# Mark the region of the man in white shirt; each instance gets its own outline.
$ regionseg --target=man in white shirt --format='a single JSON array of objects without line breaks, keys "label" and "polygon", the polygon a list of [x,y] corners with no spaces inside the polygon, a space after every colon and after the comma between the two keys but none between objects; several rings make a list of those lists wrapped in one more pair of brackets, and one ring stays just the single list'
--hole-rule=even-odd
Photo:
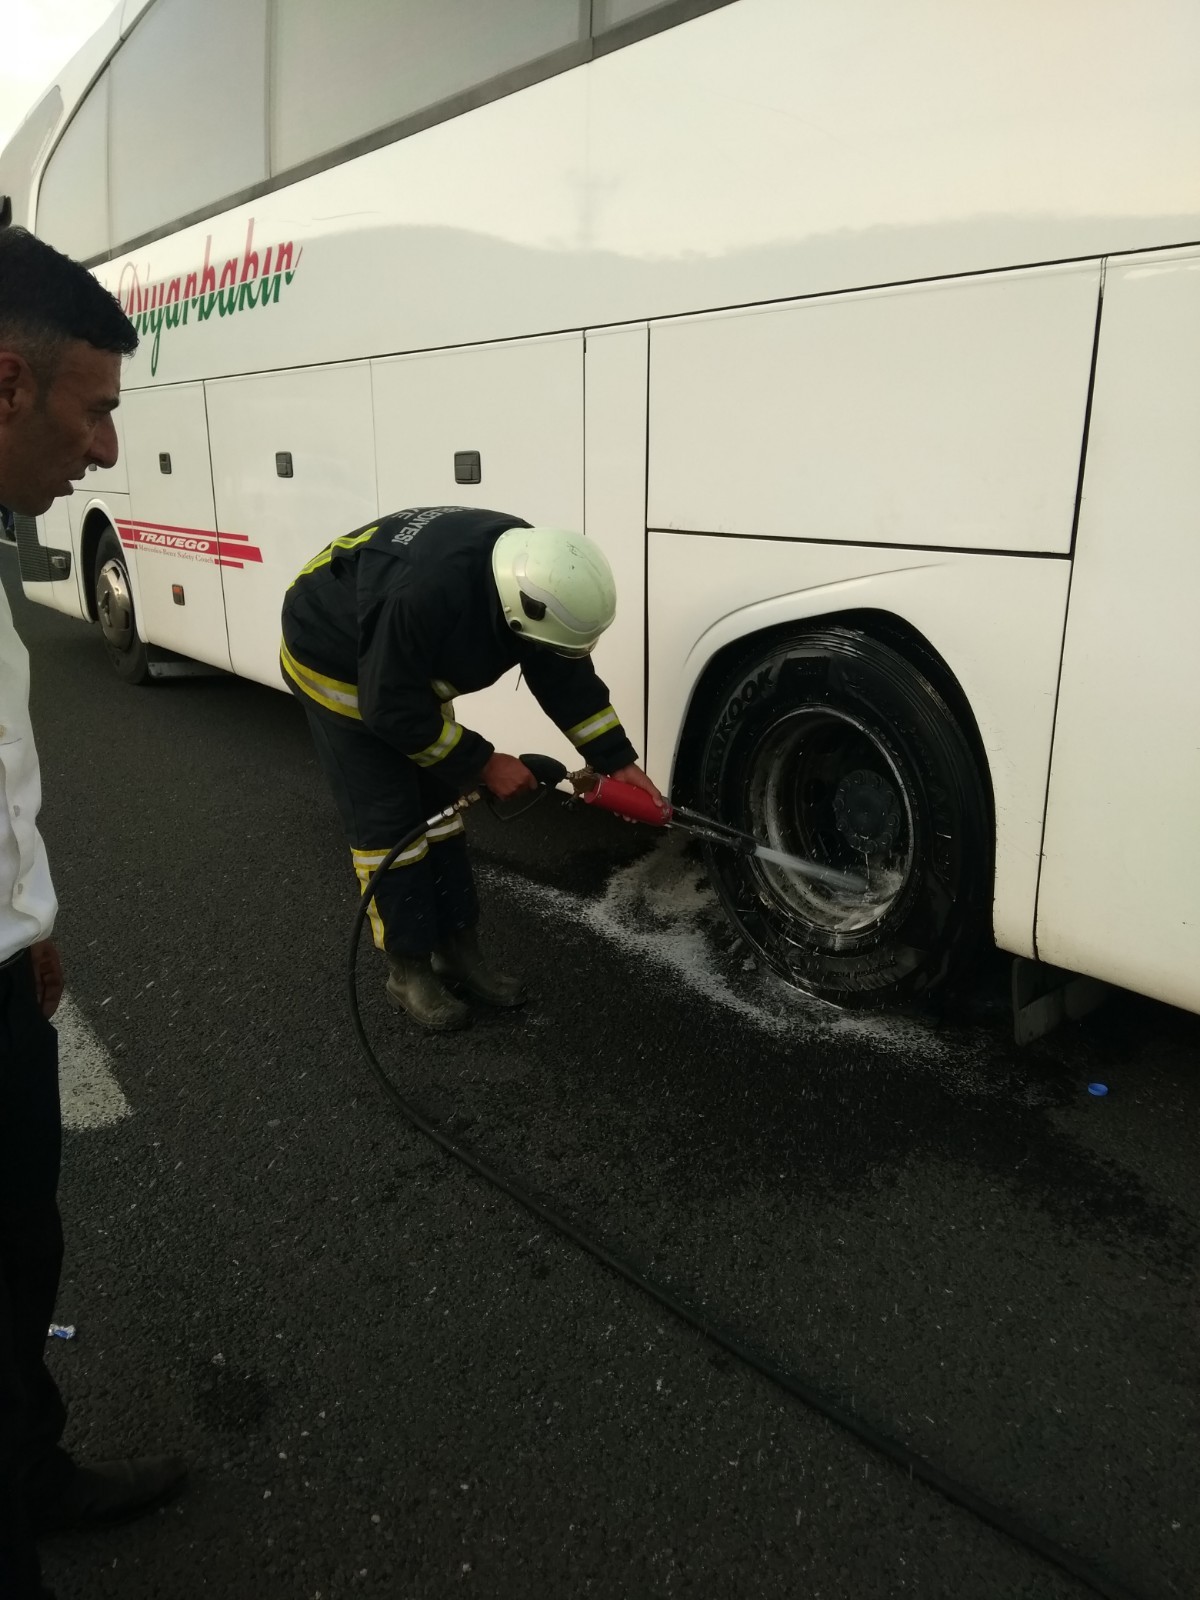
[{"label": "man in white shirt", "polygon": [[[50,1022],[63,991],[62,969],[51,938],[57,902],[36,820],[41,800],[39,768],[28,716],[28,657],[14,630],[7,598],[0,587],[0,1596],[5,1600],[46,1600],[34,1540],[50,1532],[117,1521],[162,1502],[183,1481],[183,1463],[170,1457],[82,1466],[59,1445],[67,1412],[43,1359],[62,1262],[62,1234],[56,1199],[61,1141],[56,1033]],[[0,504],[21,515],[40,515],[92,466],[112,466],[118,449],[112,414],[118,404],[122,358],[137,346],[137,335],[116,301],[85,269],[20,229],[0,229]]]}]

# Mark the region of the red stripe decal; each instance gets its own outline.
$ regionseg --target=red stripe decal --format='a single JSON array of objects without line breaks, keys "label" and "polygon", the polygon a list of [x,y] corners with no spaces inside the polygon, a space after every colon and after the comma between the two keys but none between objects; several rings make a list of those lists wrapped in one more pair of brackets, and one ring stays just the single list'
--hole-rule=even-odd
[{"label": "red stripe decal", "polygon": [[118,535],[126,546],[191,555],[195,558],[212,560],[218,564],[240,568],[247,562],[263,562],[261,549],[250,544],[248,535],[149,523],[130,519],[117,521]]}]

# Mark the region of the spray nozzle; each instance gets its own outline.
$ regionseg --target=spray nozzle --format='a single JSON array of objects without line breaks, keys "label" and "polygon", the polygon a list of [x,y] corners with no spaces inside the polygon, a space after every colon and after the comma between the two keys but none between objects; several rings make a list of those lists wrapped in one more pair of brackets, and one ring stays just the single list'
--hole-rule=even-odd
[{"label": "spray nozzle", "polygon": [[567,777],[567,768],[556,759],[543,754],[523,754],[518,759],[526,766],[542,787],[554,788]]}]

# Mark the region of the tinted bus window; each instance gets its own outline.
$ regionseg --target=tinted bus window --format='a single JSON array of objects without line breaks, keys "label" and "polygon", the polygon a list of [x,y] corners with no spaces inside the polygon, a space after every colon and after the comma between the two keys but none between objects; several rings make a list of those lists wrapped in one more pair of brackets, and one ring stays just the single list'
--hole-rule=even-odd
[{"label": "tinted bus window", "polygon": [[293,0],[275,7],[272,66],[272,170],[284,172],[571,45],[587,36],[587,7],[578,0],[404,0],[342,0],[336,7],[325,0]]},{"label": "tinted bus window", "polygon": [[137,24],[113,61],[111,126],[112,226],[114,248],[163,227],[267,179],[265,90],[266,0],[159,0]]},{"label": "tinted bus window", "polygon": [[56,248],[83,261],[106,252],[109,246],[107,159],[109,77],[107,73],[100,78],[73,117],[52,156],[40,183],[36,214],[36,232]]}]

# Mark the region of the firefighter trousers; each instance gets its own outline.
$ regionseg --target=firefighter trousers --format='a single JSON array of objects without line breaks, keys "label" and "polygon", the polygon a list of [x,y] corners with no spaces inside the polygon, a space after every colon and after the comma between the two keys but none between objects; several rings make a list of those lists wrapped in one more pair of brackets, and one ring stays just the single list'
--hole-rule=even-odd
[{"label": "firefighter trousers", "polygon": [[[459,796],[427,769],[423,769],[368,730],[362,722],[327,710],[292,685],[293,692],[305,711],[320,762],[330,786],[350,844],[355,872],[362,890],[392,847],[415,827],[452,803]],[[378,886],[368,913],[376,946],[397,957],[426,955],[450,935],[475,925],[479,911],[462,816],[458,813],[429,827],[397,859]]]}]

